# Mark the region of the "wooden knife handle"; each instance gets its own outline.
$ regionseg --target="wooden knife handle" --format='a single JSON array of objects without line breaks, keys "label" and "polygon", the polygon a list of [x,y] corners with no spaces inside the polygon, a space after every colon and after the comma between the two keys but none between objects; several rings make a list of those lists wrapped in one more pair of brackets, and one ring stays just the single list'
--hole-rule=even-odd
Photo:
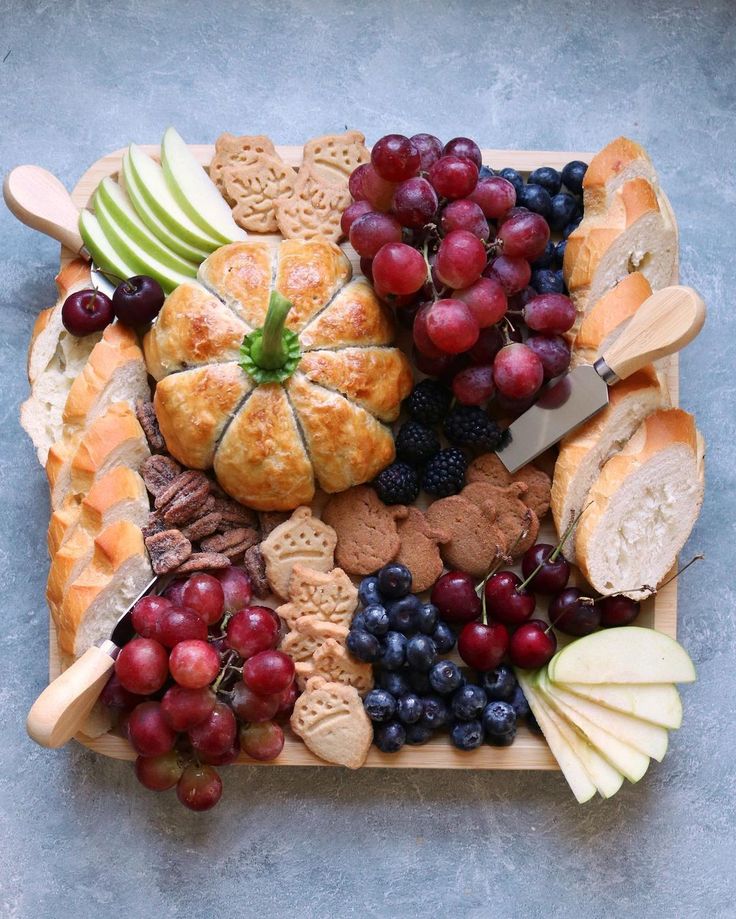
[{"label": "wooden knife handle", "polygon": [[111,642],[105,642],[102,647],[92,646],[73,664],[51,683],[41,694],[33,705],[27,717],[27,732],[34,741],[42,746],[52,748],[61,747],[80,730],[110,676],[115,662],[109,651],[117,648]]},{"label": "wooden knife handle", "polygon": [[621,334],[602,356],[609,368],[620,379],[624,379],[651,362],[680,350],[697,336],[705,321],[706,309],[704,302],[694,289],[684,286],[671,286],[657,291],[644,302]]},{"label": "wooden knife handle", "polygon": [[79,211],[66,188],[53,174],[40,167],[32,165],[23,165],[15,168],[6,175],[3,186],[3,194],[7,207],[22,223],[55,239],[75,254],[79,254],[85,245],[78,231]]}]

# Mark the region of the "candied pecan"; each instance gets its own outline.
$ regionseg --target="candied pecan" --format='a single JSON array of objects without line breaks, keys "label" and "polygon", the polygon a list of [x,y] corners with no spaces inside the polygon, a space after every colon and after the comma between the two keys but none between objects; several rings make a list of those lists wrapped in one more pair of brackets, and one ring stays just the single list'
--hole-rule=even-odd
[{"label": "candied pecan", "polygon": [[201,548],[206,551],[219,552],[234,557],[259,542],[258,532],[252,528],[234,528],[225,533],[212,536],[201,540]]},{"label": "candied pecan", "polygon": [[135,408],[136,415],[145,435],[152,453],[157,454],[161,454],[166,452],[166,445],[158,423],[153,404],[152,402],[137,400]]},{"label": "candied pecan", "polygon": [[149,492],[155,498],[166,489],[181,473],[181,467],[171,457],[159,455],[152,455],[142,464],[139,471]]},{"label": "candied pecan", "polygon": [[259,512],[258,516],[260,521],[261,529],[264,538],[278,526],[289,519],[291,515],[290,512],[273,511],[271,512]]},{"label": "candied pecan", "polygon": [[160,532],[146,538],[145,543],[149,553],[154,574],[165,574],[171,572],[187,560],[192,555],[192,547],[190,541],[183,536],[178,530],[171,529]]},{"label": "candied pecan", "polygon": [[154,504],[157,509],[162,508],[183,492],[187,493],[205,483],[209,486],[209,482],[203,473],[195,470],[185,470],[169,481],[167,488],[156,495]]},{"label": "candied pecan", "polygon": [[216,512],[210,512],[194,520],[186,526],[182,528],[182,534],[193,542],[200,540],[215,533],[220,523],[220,515]]},{"label": "candied pecan", "polygon": [[144,537],[145,538],[167,530],[167,526],[160,515],[156,512],[150,513],[146,524],[140,529]]},{"label": "candied pecan", "polygon": [[207,499],[209,495],[209,481],[203,473],[190,470],[180,475],[162,492],[155,498],[155,507],[160,510],[166,523],[172,526],[178,526],[189,522],[207,512]]},{"label": "candied pecan", "polygon": [[230,498],[215,497],[215,502],[214,509],[220,513],[222,521],[221,529],[231,529],[234,527],[247,527],[258,528],[258,517],[255,511],[247,508]]},{"label": "candied pecan", "polygon": [[198,571],[221,569],[230,567],[230,559],[226,555],[210,552],[194,553],[176,569],[178,573],[186,573]]},{"label": "candied pecan", "polygon": [[255,596],[261,599],[266,598],[270,593],[270,586],[266,574],[265,563],[259,545],[254,545],[245,551],[243,563],[243,567],[250,578]]}]

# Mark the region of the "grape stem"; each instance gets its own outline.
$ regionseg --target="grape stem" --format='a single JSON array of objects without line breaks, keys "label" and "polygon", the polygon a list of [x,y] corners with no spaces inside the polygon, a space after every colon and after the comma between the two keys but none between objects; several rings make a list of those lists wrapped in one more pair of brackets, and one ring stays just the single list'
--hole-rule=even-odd
[{"label": "grape stem", "polygon": [[422,252],[427,270],[427,277],[432,289],[435,300],[438,296],[438,292],[435,286],[431,267],[428,256],[429,244],[429,239],[428,235],[424,242]]}]

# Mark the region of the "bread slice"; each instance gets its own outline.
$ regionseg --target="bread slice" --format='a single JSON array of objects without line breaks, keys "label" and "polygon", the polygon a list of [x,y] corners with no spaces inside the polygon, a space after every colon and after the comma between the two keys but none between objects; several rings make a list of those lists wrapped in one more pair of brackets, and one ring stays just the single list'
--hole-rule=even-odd
[{"label": "bread slice", "polygon": [[[612,387],[609,392],[610,398],[609,406],[562,440],[555,468],[551,492],[551,508],[555,525],[560,536],[580,514],[587,502],[589,492],[599,475],[603,465],[623,447],[647,415],[658,409],[669,405],[669,397],[654,368],[651,364]],[[563,553],[570,562],[576,562],[575,539],[576,526],[565,543]]]},{"label": "bread slice", "polygon": [[680,409],[659,409],[648,416],[622,451],[608,460],[589,493],[590,505],[578,524],[575,545],[578,564],[591,586],[600,593],[621,592],[635,599],[644,599],[648,594],[646,587],[657,588],[673,566],[699,514],[704,492],[704,441],[696,428],[693,416]]},{"label": "bread slice", "polygon": [[78,657],[94,643],[109,636],[117,620],[153,577],[141,530],[131,522],[122,520],[106,526],[94,541],[94,549],[90,562],[69,586],[55,614],[59,643],[64,653]]},{"label": "bread slice", "polygon": [[583,181],[584,209],[586,216],[598,216],[604,213],[610,196],[625,183],[635,178],[645,178],[657,191],[659,187],[658,176],[649,155],[640,144],[621,135],[612,141],[596,154],[589,163]]}]

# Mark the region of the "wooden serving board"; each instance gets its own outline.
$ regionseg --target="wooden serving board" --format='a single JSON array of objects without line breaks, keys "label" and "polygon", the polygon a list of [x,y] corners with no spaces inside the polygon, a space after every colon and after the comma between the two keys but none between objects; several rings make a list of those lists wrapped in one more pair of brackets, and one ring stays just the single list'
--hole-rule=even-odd
[{"label": "wooden serving board", "polygon": [[[407,746],[398,754],[384,754],[372,746],[364,766],[378,768],[492,769],[555,770],[559,768],[544,739],[521,726],[514,742],[510,747],[500,748],[484,745],[473,752],[462,752],[452,747],[446,734],[439,734],[423,746]],[[525,174],[544,164],[559,169],[573,159],[589,162],[593,154],[589,152],[549,151],[523,151],[483,149],[483,162],[496,169],[511,167]],[[644,603],[637,625],[651,626],[675,638],[677,617],[677,581],[672,581],[653,598]],[[125,151],[120,149],[98,160],[83,174],[72,193],[73,200],[81,207],[87,206],[99,182],[106,176],[117,178]],[[287,729],[285,746],[280,756],[273,762],[259,763],[242,754],[236,764],[270,766],[330,766],[313,754]],[[109,732],[94,739],[81,734],[74,739],[103,756],[125,760],[134,760],[136,755],[127,741]],[[665,361],[662,368],[674,405],[678,404],[678,363],[676,357]],[[50,679],[54,679],[62,668],[54,623],[50,616],[49,665]],[[298,146],[281,146],[276,149],[284,161],[298,169],[302,161],[302,148]],[[203,166],[208,167],[214,152],[214,145],[189,145],[192,151]],[[540,529],[540,541],[557,542],[549,515]],[[346,242],[343,247],[358,273],[359,257]],[[145,152],[158,159],[160,151],[158,144],[141,147]],[[74,256],[62,248],[61,257],[62,266]],[[278,233],[257,236],[279,242]],[[535,615],[545,612],[538,609]]]}]

